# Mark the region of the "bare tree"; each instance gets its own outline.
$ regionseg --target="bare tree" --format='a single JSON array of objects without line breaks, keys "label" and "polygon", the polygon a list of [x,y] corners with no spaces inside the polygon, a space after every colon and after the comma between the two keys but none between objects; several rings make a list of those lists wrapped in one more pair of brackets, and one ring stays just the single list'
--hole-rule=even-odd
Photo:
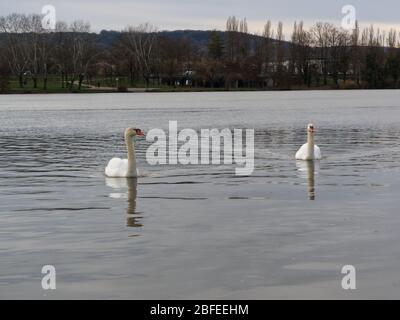
[{"label": "bare tree", "polygon": [[85,76],[87,72],[90,63],[95,57],[93,45],[89,34],[90,30],[90,24],[81,20],[77,20],[72,23],[69,28],[70,37],[69,42],[70,50],[70,55],[72,67],[72,72],[70,84],[70,89],[72,90],[74,82],[78,80],[78,89],[80,90]]},{"label": "bare tree", "polygon": [[33,15],[26,16],[24,20],[25,21],[24,30],[26,34],[27,46],[27,54],[29,65],[29,69],[30,75],[33,81],[33,86],[36,90],[37,87],[38,79],[41,69],[40,52],[42,48],[40,48],[43,43],[41,41],[41,35],[43,31],[41,24],[41,16],[32,14]]},{"label": "bare tree", "polygon": [[302,20],[298,25],[295,22],[294,29],[292,35],[292,46],[291,44],[292,57],[295,68],[301,77],[305,85],[311,86],[311,66],[312,50],[311,46],[312,44],[312,40],[311,33],[305,30]]},{"label": "bare tree", "polygon": [[285,70],[284,63],[285,50],[284,45],[283,24],[282,22],[279,22],[278,25],[276,37],[277,42],[276,43],[276,66],[274,76],[274,86],[282,86],[283,84],[284,74]]},{"label": "bare tree", "polygon": [[389,47],[385,64],[385,77],[387,80],[388,84],[395,88],[398,86],[398,81],[400,77],[400,53],[397,47],[398,43],[397,39],[398,37],[397,31],[394,29],[390,29],[387,38],[387,46]]},{"label": "bare tree", "polygon": [[53,67],[55,72],[57,72],[60,76],[61,88],[65,88],[66,84],[68,80],[69,73],[72,69],[72,66],[70,56],[70,50],[71,46],[70,35],[68,32],[68,26],[65,22],[59,21],[56,26],[56,29],[53,35],[53,39],[52,39],[54,63]]},{"label": "bare tree", "polygon": [[272,47],[273,41],[272,42],[273,32],[271,22],[268,20],[266,24],[264,25],[264,29],[262,35],[256,38],[255,45],[255,53],[254,51],[256,66],[257,64],[257,71],[264,81],[263,86],[265,85],[265,80],[269,78],[272,71],[270,67],[272,57],[273,45]]},{"label": "bare tree", "polygon": [[23,15],[14,13],[5,17],[0,17],[0,28],[2,32],[6,35],[5,49],[3,53],[3,58],[7,61],[11,71],[14,75],[18,77],[20,87],[22,88],[24,84],[23,79],[24,72],[26,71],[29,64],[28,52],[28,48],[26,39],[26,17]]},{"label": "bare tree", "polygon": [[317,22],[314,27],[310,30],[313,37],[313,44],[317,47],[316,54],[317,59],[319,60],[323,77],[323,81],[325,86],[328,84],[329,62],[329,52],[330,52],[328,39],[329,35],[329,31],[332,27],[332,25],[327,23]]},{"label": "bare tree", "polygon": [[134,53],[129,48],[129,43],[127,40],[126,34],[121,34],[118,38],[113,45],[111,49],[111,53],[116,63],[118,70],[121,70],[121,73],[127,75],[129,79],[130,86],[134,86],[135,81],[139,74],[139,67],[138,62]]},{"label": "bare tree", "polygon": [[228,61],[232,63],[236,61],[238,49],[237,47],[239,35],[238,36],[239,28],[239,20],[234,16],[228,18],[226,23],[225,38],[225,44],[226,54]]},{"label": "bare tree", "polygon": [[141,74],[145,81],[147,88],[149,85],[150,79],[154,68],[156,56],[155,54],[156,50],[156,43],[157,37],[156,28],[150,24],[146,23],[135,27],[129,27],[123,32],[122,36],[122,40],[126,47],[130,52],[137,62],[140,69]]},{"label": "bare tree", "polygon": [[360,46],[360,31],[358,21],[356,21],[356,24],[354,29],[351,35],[351,54],[350,52],[351,58],[351,70],[353,77],[353,79],[357,84],[359,88],[360,86],[361,68],[361,64],[362,54]]}]

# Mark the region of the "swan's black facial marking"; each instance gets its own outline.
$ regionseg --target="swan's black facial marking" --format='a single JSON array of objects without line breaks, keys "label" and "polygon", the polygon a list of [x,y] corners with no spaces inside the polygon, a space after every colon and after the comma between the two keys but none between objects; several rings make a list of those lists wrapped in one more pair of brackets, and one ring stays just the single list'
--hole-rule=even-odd
[{"label": "swan's black facial marking", "polygon": [[144,132],[140,129],[134,129],[135,132],[137,136],[144,136]]},{"label": "swan's black facial marking", "polygon": [[133,128],[127,128],[125,132],[125,137],[129,136],[132,137],[137,137],[135,136],[141,137],[145,135],[143,131],[141,129]]}]

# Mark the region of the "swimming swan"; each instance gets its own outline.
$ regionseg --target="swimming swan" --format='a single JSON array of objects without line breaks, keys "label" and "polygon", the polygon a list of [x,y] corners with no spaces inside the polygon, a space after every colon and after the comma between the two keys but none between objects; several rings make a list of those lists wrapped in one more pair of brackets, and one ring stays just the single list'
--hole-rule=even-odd
[{"label": "swimming swan", "polygon": [[315,128],[313,124],[309,124],[307,129],[308,135],[307,143],[302,146],[296,154],[296,159],[299,160],[318,160],[322,159],[322,157],[320,149],[318,146],[314,144],[314,136]]},{"label": "swimming swan", "polygon": [[105,170],[105,174],[107,177],[118,178],[135,178],[139,175],[136,166],[136,159],[134,146],[135,138],[136,136],[141,137],[145,136],[141,129],[127,128],[125,131],[125,141],[127,148],[128,159],[113,158],[109,162]]}]

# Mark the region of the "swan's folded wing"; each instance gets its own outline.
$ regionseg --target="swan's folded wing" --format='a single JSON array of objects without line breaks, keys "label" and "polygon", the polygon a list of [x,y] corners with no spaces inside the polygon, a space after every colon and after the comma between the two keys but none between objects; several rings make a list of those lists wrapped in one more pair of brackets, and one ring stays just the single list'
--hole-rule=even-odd
[{"label": "swan's folded wing", "polygon": [[[296,159],[299,160],[308,160],[308,143],[307,143],[303,145],[296,154]],[[322,154],[320,149],[316,144],[314,147],[314,159],[317,160],[321,160],[322,158]]]},{"label": "swan's folded wing", "polygon": [[124,177],[124,174],[126,174],[127,162],[127,160],[125,160],[118,158],[114,158],[109,161],[109,162],[105,170],[105,172],[106,176],[111,177]]},{"label": "swan's folded wing", "polygon": [[314,147],[314,158],[317,160],[321,160],[322,158],[322,154],[320,149],[316,144]]},{"label": "swan's folded wing", "polygon": [[308,145],[307,143],[305,144],[300,148],[296,154],[296,159],[299,160],[303,160],[307,159],[307,151]]}]

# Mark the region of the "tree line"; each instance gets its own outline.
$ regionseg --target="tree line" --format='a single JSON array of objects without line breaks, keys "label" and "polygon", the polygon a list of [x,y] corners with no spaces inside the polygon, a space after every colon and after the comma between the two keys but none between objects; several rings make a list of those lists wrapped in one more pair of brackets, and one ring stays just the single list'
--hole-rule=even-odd
[{"label": "tree line", "polygon": [[189,37],[172,38],[162,34],[151,24],[142,24],[136,27],[128,26],[109,44],[99,43],[90,31],[90,24],[81,20],[70,23],[58,22],[55,30],[50,31],[42,28],[40,15],[11,14],[0,18],[0,92],[7,92],[13,80],[19,88],[33,87],[48,90],[50,78],[54,86],[67,90],[80,90],[88,85],[118,87],[121,91],[131,86],[156,87],[188,87],[234,89],[246,88],[263,89],[285,89],[323,87],[332,88],[399,88],[400,64],[399,38],[397,30],[382,31],[371,26],[361,29],[358,24],[351,31],[340,28],[330,23],[319,22],[306,29],[303,22],[295,22],[290,39],[285,39],[282,21],[275,26],[268,20],[261,33],[253,34],[249,32],[246,19],[239,19],[233,16],[227,19],[225,31],[208,31],[206,45],[200,46]]}]

